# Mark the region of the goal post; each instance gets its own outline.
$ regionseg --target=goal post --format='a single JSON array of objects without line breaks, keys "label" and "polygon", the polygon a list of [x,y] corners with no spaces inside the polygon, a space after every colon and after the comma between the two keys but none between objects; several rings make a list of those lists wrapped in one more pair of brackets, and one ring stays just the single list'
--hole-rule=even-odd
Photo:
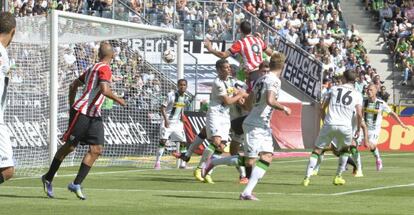
[{"label": "goal post", "polygon": [[[97,48],[100,41],[111,41],[117,55],[111,65],[114,79],[111,87],[115,93],[125,97],[129,105],[124,110],[109,100],[104,100],[103,115],[105,133],[104,153],[95,165],[104,166],[130,166],[147,168],[152,167],[158,146],[160,117],[159,108],[164,97],[175,88],[176,80],[184,77],[184,35],[182,30],[164,28],[53,10],[48,17],[19,17],[16,35],[9,49],[9,55],[16,62],[11,72],[17,74],[12,79],[8,97],[10,101],[6,111],[6,123],[11,131],[17,175],[39,175],[49,164],[61,144],[60,137],[67,128],[69,107],[67,98],[69,85],[86,67],[96,63]],[[162,52],[168,48],[174,48],[177,58],[166,66],[177,68],[176,75],[162,71],[166,63],[162,59]],[[80,145],[76,151],[66,158],[63,166],[78,165],[88,147]],[[170,154],[177,147],[172,142],[167,148],[164,166],[175,167],[175,161]],[[34,108],[31,104],[39,104]],[[83,90],[79,88],[78,95]]]}]

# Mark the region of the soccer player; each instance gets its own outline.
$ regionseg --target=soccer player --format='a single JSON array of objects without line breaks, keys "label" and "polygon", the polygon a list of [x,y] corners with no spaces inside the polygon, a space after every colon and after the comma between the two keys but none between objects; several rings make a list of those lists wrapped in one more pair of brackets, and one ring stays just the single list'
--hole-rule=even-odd
[{"label": "soccer player", "polygon": [[[186,139],[182,117],[185,107],[188,106],[191,101],[190,96],[186,93],[187,87],[187,80],[183,79],[179,79],[177,83],[178,87],[177,91],[168,93],[167,98],[161,106],[161,111],[162,119],[160,131],[160,143],[158,151],[154,168],[159,169],[161,168],[160,161],[165,149],[165,145],[168,139],[174,142],[180,142],[181,147],[185,147]],[[181,168],[185,168],[185,162],[186,161],[182,160],[180,166]]]},{"label": "soccer player", "polygon": [[0,12],[0,184],[9,179],[13,177],[14,171],[14,166],[12,146],[10,138],[9,130],[4,121],[4,113],[7,102],[6,99],[7,89],[9,81],[9,75],[10,63],[6,49],[10,44],[14,36],[16,29],[16,21],[14,17],[11,13],[7,12]]},{"label": "soccer player", "polygon": [[371,83],[367,88],[367,96],[368,98],[363,101],[363,115],[367,125],[368,133],[368,138],[369,145],[368,145],[371,151],[376,159],[376,167],[377,171],[381,170],[383,166],[379,151],[377,147],[378,139],[380,134],[381,128],[382,116],[383,112],[390,114],[392,118],[393,118],[405,129],[409,129],[400,119],[396,113],[391,110],[387,103],[377,97],[377,89],[376,85]]},{"label": "soccer player", "polygon": [[266,172],[272,160],[274,148],[273,147],[273,143],[272,134],[270,126],[270,119],[273,109],[284,111],[286,115],[290,115],[292,111],[288,107],[281,105],[277,100],[279,96],[281,84],[280,77],[284,65],[285,57],[282,53],[274,53],[271,57],[269,65],[270,67],[270,72],[256,81],[253,91],[249,96],[247,100],[248,104],[252,104],[253,108],[243,123],[243,128],[245,137],[244,148],[246,159],[246,167],[253,167],[249,181],[244,190],[240,195],[240,200],[259,200],[252,192],[254,188]]},{"label": "soccer player", "polygon": [[221,59],[216,62],[216,68],[219,76],[214,80],[210,97],[210,107],[207,113],[206,120],[206,128],[207,138],[211,144],[203,152],[202,157],[198,166],[195,170],[194,174],[197,179],[209,183],[214,183],[210,177],[202,177],[201,170],[207,160],[212,156],[214,152],[222,153],[226,146],[225,144],[229,138],[229,133],[231,125],[230,118],[230,105],[234,104],[244,97],[247,97],[247,93],[243,89],[237,90],[234,86],[234,81],[231,75],[232,72],[231,67],[227,60]]},{"label": "soccer player", "polygon": [[242,34],[242,38],[233,43],[230,49],[223,52],[213,49],[211,43],[208,38],[203,42],[208,51],[220,58],[226,58],[232,55],[241,54],[243,61],[243,67],[244,71],[248,76],[248,80],[247,84],[251,86],[251,82],[255,81],[260,75],[257,74],[258,69],[259,65],[263,62],[263,52],[269,56],[273,53],[272,49],[268,47],[265,43],[259,36],[255,36],[251,34],[251,25],[248,21],[244,21],[240,23],[239,29]]},{"label": "soccer player", "polygon": [[[324,119],[324,124],[320,132],[308,164],[305,177],[303,181],[303,186],[308,186],[310,182],[310,178],[323,149],[329,145],[333,139],[336,139],[340,156],[336,175],[332,183],[336,185],[341,185],[345,184],[345,180],[342,177],[342,172],[345,170],[353,137],[352,118],[355,110],[357,118],[357,125],[355,133],[355,136],[359,136],[361,126],[365,135],[366,133],[366,127],[362,117],[362,95],[354,88],[354,84],[356,77],[354,70],[346,70],[343,75],[345,85],[334,86],[328,94],[322,105],[321,112],[322,119]],[[325,110],[329,105],[329,108],[325,116]]]},{"label": "soccer player", "polygon": [[[65,143],[56,153],[47,173],[41,177],[45,193],[50,198],[54,197],[52,182],[55,175],[65,157],[75,149],[79,143],[89,145],[89,150],[84,157],[81,164],[77,175],[74,181],[68,185],[69,191],[74,192],[79,199],[84,200],[86,199],[81,190],[81,184],[89,172],[96,159],[102,154],[104,141],[104,128],[101,116],[101,106],[106,96],[123,106],[127,105],[124,99],[120,98],[113,94],[110,85],[112,74],[110,64],[114,55],[114,51],[110,43],[106,42],[101,42],[98,53],[99,62],[88,68],[78,79],[74,80],[70,86],[69,93],[69,104],[71,108],[68,128],[62,139]],[[82,95],[75,103],[75,98],[78,87],[85,85],[83,91]]]}]

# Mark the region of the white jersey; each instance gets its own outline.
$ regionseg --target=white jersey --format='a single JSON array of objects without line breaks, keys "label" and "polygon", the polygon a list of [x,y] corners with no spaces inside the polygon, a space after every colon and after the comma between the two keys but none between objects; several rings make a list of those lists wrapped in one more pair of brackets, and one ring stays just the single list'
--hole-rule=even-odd
[{"label": "white jersey", "polygon": [[181,96],[177,90],[176,92],[172,92],[168,93],[167,97],[163,103],[162,106],[166,107],[166,114],[169,120],[181,120],[181,117],[186,106],[188,106],[190,103],[191,98],[190,97],[187,93],[182,94]]},{"label": "white jersey", "polygon": [[[242,109],[239,104],[235,103],[235,104],[230,105],[230,118],[231,120],[244,116],[248,114],[248,112]],[[234,83],[233,87],[237,89],[242,89],[247,90],[248,87],[246,83],[242,82],[243,81],[236,80]]]},{"label": "white jersey", "polygon": [[368,128],[368,130],[375,131],[379,131],[381,128],[382,117],[382,113],[384,112],[388,114],[392,112],[391,108],[387,105],[387,103],[380,99],[376,98],[377,99],[373,102],[372,102],[367,99],[366,98],[363,102],[363,108],[364,118]]},{"label": "white jersey", "polygon": [[234,87],[235,81],[233,78],[229,77],[228,79],[224,81],[219,78],[216,78],[213,83],[212,89],[210,97],[210,106],[207,114],[211,114],[216,115],[216,114],[223,115],[229,115],[230,106],[228,105],[223,104],[221,97],[226,95],[230,97],[234,95],[235,89]]},{"label": "white jersey", "polygon": [[334,125],[347,126],[352,127],[352,116],[356,106],[360,104],[362,108],[362,95],[350,84],[343,84],[345,85],[336,86],[332,87],[331,92],[326,96],[330,99],[329,104],[329,108],[325,118],[324,125]]},{"label": "white jersey", "polygon": [[10,63],[7,52],[4,46],[0,43],[0,124],[4,124],[4,113],[6,105],[6,101],[7,89],[9,81],[8,73],[10,68]]},{"label": "white jersey", "polygon": [[268,91],[274,92],[276,99],[278,98],[281,86],[281,80],[273,73],[269,73],[262,77],[257,80],[255,84],[253,89],[254,95],[254,99],[255,99],[253,108],[248,116],[244,121],[244,124],[253,126],[258,127],[270,128],[270,120],[273,108],[267,105],[266,99],[266,95]]}]

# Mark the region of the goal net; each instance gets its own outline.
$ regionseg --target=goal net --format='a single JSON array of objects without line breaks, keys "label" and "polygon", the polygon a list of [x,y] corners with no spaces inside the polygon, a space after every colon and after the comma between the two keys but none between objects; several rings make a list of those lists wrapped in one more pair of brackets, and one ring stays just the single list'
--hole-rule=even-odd
[{"label": "goal net", "polygon": [[[95,164],[99,166],[130,166],[150,169],[154,164],[155,156],[158,149],[160,120],[159,107],[168,92],[175,89],[177,78],[183,78],[183,67],[182,63],[183,45],[182,31],[111,20],[58,11],[53,11],[48,17],[26,17],[18,19],[16,35],[8,50],[12,62],[11,77],[8,94],[8,104],[5,117],[11,135],[17,175],[38,175],[47,168],[56,151],[62,144],[60,138],[67,129],[69,117],[68,92],[70,84],[88,67],[97,62],[97,52],[100,41],[109,41],[113,46],[116,53],[112,65],[113,79],[111,86],[113,91],[127,100],[129,106],[125,109],[107,98],[102,105],[105,134],[104,153]],[[175,61],[169,64],[177,68],[177,73],[167,73],[162,71],[164,64],[161,53],[168,48],[175,50],[177,56]],[[79,145],[77,149],[66,158],[63,164],[67,166],[78,165],[89,147]],[[175,149],[175,143],[169,143],[163,161],[163,167],[174,167],[175,161],[170,154]],[[83,91],[79,88],[78,95]]]}]

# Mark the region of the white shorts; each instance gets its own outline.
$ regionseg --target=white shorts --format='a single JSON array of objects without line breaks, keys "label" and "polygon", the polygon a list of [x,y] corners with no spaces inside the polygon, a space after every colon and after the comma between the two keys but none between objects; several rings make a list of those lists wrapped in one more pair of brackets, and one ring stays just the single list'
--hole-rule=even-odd
[{"label": "white shorts", "polygon": [[321,130],[315,144],[316,147],[322,149],[326,147],[335,139],[335,144],[338,149],[344,146],[350,146],[352,143],[353,134],[352,131],[352,127],[342,126],[328,125],[324,125]]},{"label": "white shorts", "polygon": [[10,167],[14,166],[13,156],[13,152],[11,143],[9,130],[7,126],[3,124],[0,124],[0,168]]},{"label": "white shorts", "polygon": [[229,116],[223,115],[207,114],[206,121],[206,127],[207,139],[212,141],[212,137],[217,136],[221,137],[221,141],[227,142],[229,139],[229,134],[231,126],[230,120]]},{"label": "white shorts", "polygon": [[160,134],[160,139],[163,140],[169,140],[173,142],[186,142],[186,137],[185,135],[183,122],[179,120],[170,120],[169,128],[167,128],[164,126],[164,122],[162,119],[161,123]]},{"label": "white shorts", "polygon": [[[366,131],[368,132],[368,140],[370,144],[377,145],[378,143],[380,131],[376,130],[370,130]],[[364,139],[364,135],[362,131],[361,130],[360,135],[356,142],[357,142],[358,145],[361,145]]]},{"label": "white shorts", "polygon": [[245,141],[244,141],[243,145],[245,156],[249,157],[250,158],[257,158],[260,152],[266,152],[273,153],[274,150],[273,143],[272,133],[270,128],[262,128],[243,124],[244,136]]}]

